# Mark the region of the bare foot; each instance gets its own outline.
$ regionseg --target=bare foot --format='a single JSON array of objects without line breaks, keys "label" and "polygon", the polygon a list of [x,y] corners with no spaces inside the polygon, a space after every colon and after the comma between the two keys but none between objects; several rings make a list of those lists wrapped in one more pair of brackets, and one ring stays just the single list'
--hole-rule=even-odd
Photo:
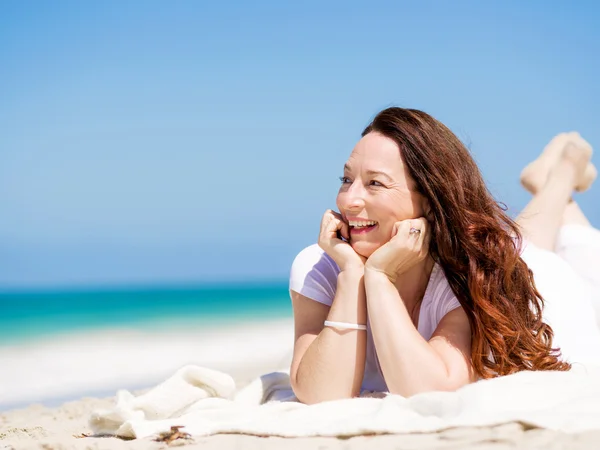
[{"label": "bare foot", "polygon": [[564,147],[569,141],[570,133],[560,133],[551,140],[546,146],[539,157],[526,166],[521,173],[520,180],[522,185],[530,192],[534,194],[538,192],[545,184],[547,180],[550,171],[559,158]]},{"label": "bare foot", "polygon": [[586,145],[581,142],[573,141],[569,141],[565,146],[556,162],[549,172],[549,176],[556,176],[568,177],[572,185],[573,189],[581,185],[585,177],[587,168],[590,166],[590,161],[592,154],[592,147],[582,140]]},{"label": "bare foot", "polygon": [[589,189],[597,177],[598,173],[596,168],[593,163],[589,162],[587,166],[580,182],[575,189],[578,192],[583,192]]},{"label": "bare foot", "polygon": [[[578,175],[577,181],[575,185],[575,191],[582,192],[590,188],[597,175],[597,171],[595,167],[591,162],[593,150],[590,144],[577,133],[571,133],[572,137],[572,141],[576,149],[568,145],[563,151],[562,158],[568,157],[572,163],[577,165]],[[583,162],[587,160],[587,164]]]},{"label": "bare foot", "polygon": [[[521,174],[521,183],[527,190],[533,194],[537,193],[546,183],[550,172],[563,156],[570,157],[562,154],[569,143],[575,146],[584,148],[583,154],[589,153],[591,158],[592,149],[589,143],[576,132],[569,133],[562,133],[554,137],[547,145],[539,157],[524,168]],[[576,184],[574,189],[579,192],[583,192],[589,188],[597,176],[597,170],[590,161],[588,156],[588,161],[582,173],[578,173]],[[574,150],[569,150],[569,155],[575,152]]]}]

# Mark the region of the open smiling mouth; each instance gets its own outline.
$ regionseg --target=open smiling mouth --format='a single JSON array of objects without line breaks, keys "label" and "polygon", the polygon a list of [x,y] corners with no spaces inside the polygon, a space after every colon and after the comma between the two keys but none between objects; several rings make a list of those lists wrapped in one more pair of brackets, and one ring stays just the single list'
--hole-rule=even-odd
[{"label": "open smiling mouth", "polygon": [[360,234],[364,234],[374,230],[378,225],[378,223],[373,221],[370,222],[358,223],[351,221],[349,222],[350,230],[350,234],[353,235]]}]

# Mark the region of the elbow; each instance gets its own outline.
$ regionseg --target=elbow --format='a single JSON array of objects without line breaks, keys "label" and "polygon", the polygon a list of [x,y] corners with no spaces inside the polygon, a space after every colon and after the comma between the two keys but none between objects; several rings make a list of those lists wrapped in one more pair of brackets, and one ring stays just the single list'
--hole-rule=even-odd
[{"label": "elbow", "polygon": [[432,385],[405,386],[402,386],[389,389],[390,394],[399,395],[405,398],[409,398],[416,395],[421,394],[432,392],[447,391],[452,391],[445,386],[430,384]]},{"label": "elbow", "polygon": [[463,366],[455,367],[450,366],[444,363],[436,366],[429,366],[423,370],[416,373],[407,373],[390,381],[386,380],[388,387],[390,393],[400,395],[404,397],[410,397],[419,394],[430,392],[453,392],[459,389],[475,380],[473,372],[470,368],[463,368]]},{"label": "elbow", "polygon": [[294,390],[295,395],[299,402],[308,405],[312,405],[324,402],[331,401],[353,398],[359,395],[323,395],[317,392],[313,393],[309,392],[298,392]]},{"label": "elbow", "polygon": [[311,395],[310,392],[305,392],[293,390],[299,402],[304,404],[307,405],[314,405],[322,402],[327,400],[325,400],[315,395]]},{"label": "elbow", "polygon": [[390,387],[390,394],[400,395],[406,398],[423,393],[434,392],[453,392],[469,383],[468,379],[466,381],[449,378],[444,378],[446,379],[433,380],[412,385],[408,385],[405,383],[399,383]]},{"label": "elbow", "polygon": [[351,398],[360,396],[360,392],[336,390],[324,386],[322,387],[318,386],[313,383],[299,382],[296,377],[290,379],[291,388],[299,402],[308,405],[312,405],[324,402]]},{"label": "elbow", "polygon": [[318,399],[311,395],[310,390],[303,388],[297,381],[291,380],[291,387],[294,394],[298,401],[301,403],[308,405],[319,403]]}]

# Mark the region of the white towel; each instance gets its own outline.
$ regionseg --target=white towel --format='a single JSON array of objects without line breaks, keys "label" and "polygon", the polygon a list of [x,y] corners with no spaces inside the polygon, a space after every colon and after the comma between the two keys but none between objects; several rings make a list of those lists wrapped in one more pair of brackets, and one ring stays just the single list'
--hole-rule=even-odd
[{"label": "white towel", "polygon": [[196,436],[203,436],[221,433],[239,433],[262,436],[298,437],[303,436],[350,436],[379,433],[431,432],[458,426],[486,426],[517,421],[537,427],[569,432],[577,432],[600,428],[600,367],[574,367],[570,372],[524,372],[470,384],[454,392],[431,392],[407,398],[397,395],[367,395],[357,398],[325,402],[310,406],[298,403],[289,385],[289,375],[284,371],[263,375],[237,392],[232,377],[224,373],[195,366],[185,366],[170,378],[146,393],[137,397],[126,391],[118,392],[116,405],[113,409],[93,412],[89,424],[96,435],[115,435],[127,438],[142,438],[169,430],[171,426],[183,426],[184,431]]}]

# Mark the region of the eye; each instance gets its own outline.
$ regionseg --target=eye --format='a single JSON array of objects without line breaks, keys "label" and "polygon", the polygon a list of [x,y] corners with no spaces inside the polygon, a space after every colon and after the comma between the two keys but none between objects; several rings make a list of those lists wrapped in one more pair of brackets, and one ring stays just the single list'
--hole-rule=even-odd
[{"label": "eye", "polygon": [[350,182],[349,178],[344,176],[340,177],[339,178],[342,184],[345,184]]},{"label": "eye", "polygon": [[384,187],[382,186],[384,185],[379,182],[375,180],[372,180],[370,183],[371,186],[382,187]]}]

